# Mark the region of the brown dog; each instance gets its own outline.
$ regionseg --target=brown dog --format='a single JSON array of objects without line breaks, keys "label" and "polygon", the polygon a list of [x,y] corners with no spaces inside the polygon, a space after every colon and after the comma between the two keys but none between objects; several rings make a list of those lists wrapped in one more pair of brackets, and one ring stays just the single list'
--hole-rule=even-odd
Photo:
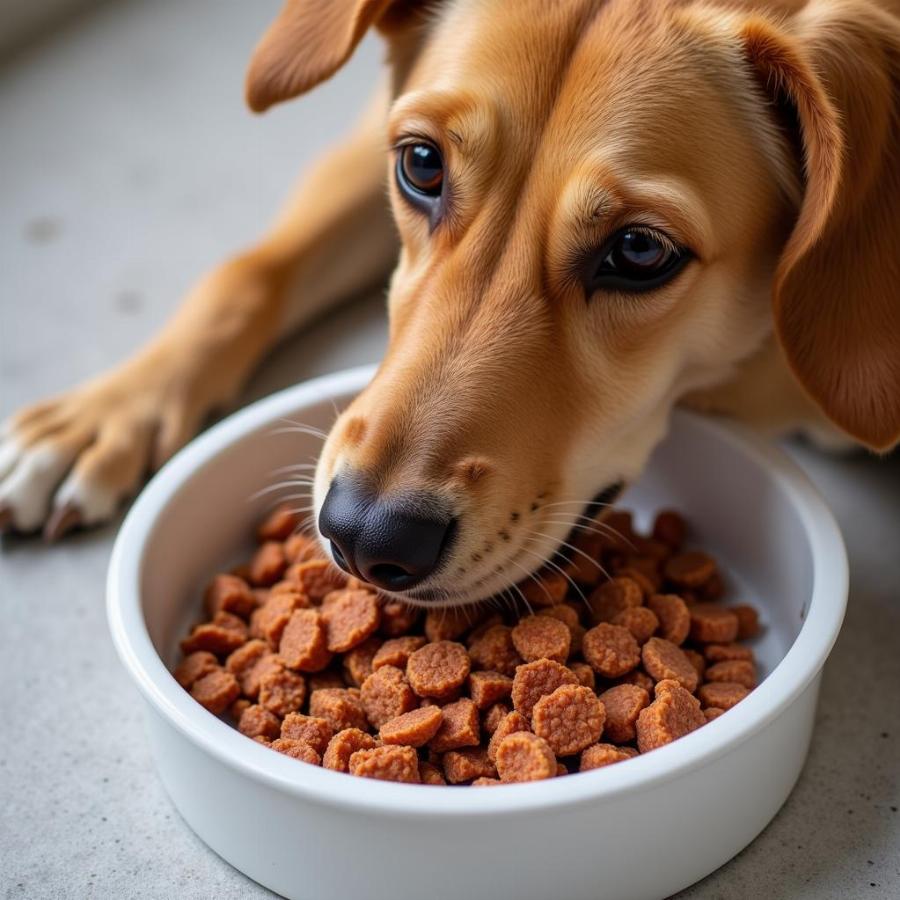
[{"label": "brown dog", "polygon": [[[211,409],[230,401],[271,344],[343,298],[384,279],[392,265],[389,351],[373,382],[336,422],[320,460],[315,487],[321,526],[342,564],[387,589],[462,603],[513,583],[551,554],[591,497],[638,475],[677,401],[743,418],[771,433],[801,427],[823,440],[888,449],[900,439],[900,6],[897,0],[746,3],[673,0],[432,0],[289,0],[253,56],[247,98],[256,111],[311,89],[339,68],[370,26],[377,27],[389,45],[390,79],[352,140],[320,163],[266,241],[205,278],[164,333],[127,365],[11,420],[0,453],[0,519],[23,531],[46,525],[48,536],[107,518],[144,475],[193,435]],[[386,170],[400,253],[383,199]]]}]

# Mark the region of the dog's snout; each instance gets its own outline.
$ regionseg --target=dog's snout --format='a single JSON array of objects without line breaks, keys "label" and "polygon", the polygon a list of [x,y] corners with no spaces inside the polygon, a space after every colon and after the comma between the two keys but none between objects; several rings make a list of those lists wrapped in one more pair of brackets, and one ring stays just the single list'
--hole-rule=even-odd
[{"label": "dog's snout", "polygon": [[404,590],[420,582],[437,569],[455,531],[455,521],[436,497],[421,492],[406,493],[398,497],[379,497],[364,483],[353,478],[337,477],[332,481],[319,515],[319,531],[330,542],[335,561],[344,569],[383,589],[395,591]]}]

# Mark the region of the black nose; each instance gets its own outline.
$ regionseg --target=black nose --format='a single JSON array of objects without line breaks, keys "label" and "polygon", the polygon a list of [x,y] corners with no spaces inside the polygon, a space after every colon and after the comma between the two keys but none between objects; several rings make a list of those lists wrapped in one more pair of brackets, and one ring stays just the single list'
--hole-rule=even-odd
[{"label": "black nose", "polygon": [[380,498],[363,482],[352,477],[340,476],[333,480],[320,512],[318,522],[320,533],[330,541],[335,561],[343,568],[384,589],[402,590],[412,587],[436,570],[455,530],[455,521],[438,498],[423,492]]}]

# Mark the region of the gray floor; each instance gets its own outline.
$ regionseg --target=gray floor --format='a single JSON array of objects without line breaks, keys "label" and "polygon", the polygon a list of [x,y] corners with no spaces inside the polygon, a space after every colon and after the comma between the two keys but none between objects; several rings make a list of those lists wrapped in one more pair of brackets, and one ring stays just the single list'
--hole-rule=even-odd
[{"label": "gray floor", "polygon": [[[368,43],[347,71],[312,96],[257,120],[243,110],[241,92],[244,61],[275,4],[217,0],[108,3],[17,55],[0,73],[0,416],[120,360],[166,317],[196,274],[259,233],[305,160],[347,126],[377,63],[378,47]],[[0,886],[8,898],[229,898],[270,896],[207,850],[183,824],[160,788],[144,740],[136,696],[114,656],[104,620],[103,583],[115,525],[48,549],[28,541],[5,541],[0,560],[2,711],[0,731]],[[694,900],[894,898],[900,896],[900,497],[900,460],[828,459],[802,448],[791,448],[827,496],[844,529],[852,564],[852,594],[848,620],[828,666],[812,752],[800,783],[776,821],[734,861],[680,896]],[[386,335],[379,297],[345,310],[278,352],[247,393],[249,399],[314,374],[378,358]],[[703,841],[703,823],[687,823]]]}]

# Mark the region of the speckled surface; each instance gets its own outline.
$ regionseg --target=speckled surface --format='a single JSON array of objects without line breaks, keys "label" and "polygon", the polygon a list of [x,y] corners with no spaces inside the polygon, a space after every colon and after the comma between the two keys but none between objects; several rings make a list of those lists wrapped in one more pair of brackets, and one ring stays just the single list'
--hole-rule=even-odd
[{"label": "speckled surface", "polygon": [[[241,107],[242,69],[250,48],[276,5],[228,0],[156,1],[107,4],[0,67],[0,416],[120,359],[164,319],[195,275],[260,232],[304,161],[348,124],[376,65],[378,48],[370,43],[339,80],[292,106],[255,121]],[[243,898],[271,896],[216,857],[182,824],[156,777],[144,738],[137,695],[116,660],[106,629],[103,601],[105,572],[115,525],[48,549],[34,542],[6,541],[0,559],[0,670],[4,684],[0,733],[0,890],[8,898]],[[791,447],[836,511],[849,547],[852,587],[849,614],[825,676],[811,755],[799,784],[779,816],[747,850],[706,880],[679,895],[680,900],[742,900],[759,897],[799,900],[887,900],[900,895],[900,459],[827,458],[805,448]],[[247,393],[249,399],[314,374],[378,358],[386,334],[378,297],[343,311],[277,352]],[[704,823],[687,823],[702,841]]]}]

